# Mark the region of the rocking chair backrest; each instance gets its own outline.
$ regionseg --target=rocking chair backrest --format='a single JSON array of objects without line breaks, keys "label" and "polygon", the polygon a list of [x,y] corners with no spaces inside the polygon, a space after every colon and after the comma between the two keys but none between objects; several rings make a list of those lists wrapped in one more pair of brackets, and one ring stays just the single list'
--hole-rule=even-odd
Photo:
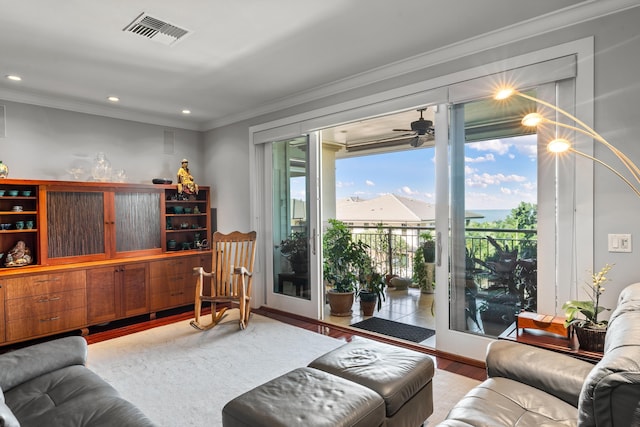
[{"label": "rocking chair backrest", "polygon": [[[242,285],[241,280],[241,276],[233,273],[235,268],[245,267],[249,272],[253,272],[255,256],[256,232],[244,233],[235,231],[228,234],[224,234],[216,231],[213,236],[213,263],[214,281],[212,284],[212,294],[219,297],[225,296],[232,297],[238,297],[239,294],[238,287]],[[250,291],[251,285],[252,277],[249,277],[247,287]]]}]

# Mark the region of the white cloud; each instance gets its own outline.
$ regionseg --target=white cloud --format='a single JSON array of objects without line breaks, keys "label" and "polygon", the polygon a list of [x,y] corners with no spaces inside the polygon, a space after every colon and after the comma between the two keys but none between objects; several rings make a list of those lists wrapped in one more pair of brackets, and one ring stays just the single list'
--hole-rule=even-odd
[{"label": "white cloud", "polygon": [[370,180],[366,180],[365,183],[368,186],[375,186],[375,183],[374,182]]},{"label": "white cloud", "polygon": [[505,155],[509,150],[511,144],[507,143],[500,139],[494,139],[496,140],[491,140],[476,142],[468,144],[468,147],[480,151],[489,151],[494,152],[500,155]]},{"label": "white cloud", "polygon": [[401,192],[404,194],[409,195],[413,195],[418,194],[418,192],[414,190],[407,186],[403,186],[401,189]]},{"label": "white cloud", "polygon": [[533,134],[508,139],[504,140],[500,139],[490,140],[471,143],[467,145],[469,148],[481,151],[489,151],[501,155],[508,155],[509,158],[514,158],[513,154],[509,152],[510,148],[512,147],[520,153],[530,157],[537,158],[537,135]]},{"label": "white cloud", "polygon": [[473,163],[490,162],[494,162],[495,160],[495,156],[491,153],[489,153],[485,155],[472,158],[470,157],[465,157],[465,163]]},{"label": "white cloud", "polygon": [[350,187],[354,186],[354,182],[350,182],[336,181],[336,188],[343,188]]},{"label": "white cloud", "polygon": [[533,134],[517,138],[517,142],[513,146],[518,152],[536,160],[537,156],[537,135]]},{"label": "white cloud", "polygon": [[477,187],[486,188],[491,185],[499,185],[502,183],[507,183],[512,182],[521,183],[526,181],[526,178],[523,176],[512,174],[508,175],[500,174],[492,174],[484,173],[482,174],[472,174],[467,177],[465,181],[467,186],[472,187]]}]

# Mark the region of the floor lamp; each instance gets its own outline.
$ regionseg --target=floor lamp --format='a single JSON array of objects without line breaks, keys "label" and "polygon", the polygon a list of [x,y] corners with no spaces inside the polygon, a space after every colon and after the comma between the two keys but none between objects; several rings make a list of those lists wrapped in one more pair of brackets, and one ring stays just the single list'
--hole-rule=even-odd
[{"label": "floor lamp", "polygon": [[567,139],[561,138],[556,138],[548,143],[547,148],[550,152],[557,154],[568,152],[577,154],[605,167],[620,179],[640,198],[640,191],[637,189],[640,184],[640,170],[636,164],[623,153],[611,144],[593,129],[577,118],[564,110],[548,102],[539,99],[535,97],[518,91],[512,88],[504,88],[497,91],[494,97],[497,100],[504,100],[514,95],[529,100],[533,101],[550,109],[571,120],[576,125],[571,125],[551,120],[541,114],[536,112],[527,114],[523,117],[521,122],[523,126],[530,127],[536,127],[541,124],[549,124],[579,132],[592,138],[609,149],[624,166],[632,178],[630,179],[626,177],[620,172],[610,165],[594,157],[573,148],[571,144]]},{"label": "floor lamp", "polygon": [[623,153],[611,144],[593,129],[577,118],[560,108],[548,102],[539,99],[511,88],[507,88],[496,91],[495,100],[504,100],[514,95],[536,102],[549,108],[568,118],[575,123],[575,126],[551,120],[538,113],[531,113],[524,116],[521,123],[525,126],[530,127],[535,127],[541,124],[546,123],[576,131],[591,137],[611,150],[633,177],[635,184],[610,165],[594,157],[573,148],[568,140],[561,138],[557,138],[551,141],[547,146],[548,150],[554,153],[558,154],[566,152],[571,152],[591,160],[605,167],[613,173],[630,187],[636,196],[640,197],[640,192],[637,187],[640,183],[640,168]]}]

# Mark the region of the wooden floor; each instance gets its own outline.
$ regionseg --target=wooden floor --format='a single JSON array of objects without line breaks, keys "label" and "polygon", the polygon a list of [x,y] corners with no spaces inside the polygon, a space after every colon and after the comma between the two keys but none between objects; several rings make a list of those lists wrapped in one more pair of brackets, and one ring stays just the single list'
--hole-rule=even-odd
[{"label": "wooden floor", "polygon": [[[484,367],[472,361],[466,361],[451,355],[444,355],[420,345],[401,340],[394,339],[365,331],[296,316],[270,309],[262,308],[253,311],[259,314],[298,327],[314,332],[335,338],[349,341],[355,336],[361,336],[429,354],[433,356],[436,363],[437,368],[479,380],[487,379]],[[154,319],[150,320],[145,316],[118,322],[113,322],[105,326],[91,328],[89,333],[85,338],[89,344],[95,343],[187,319],[193,318],[193,311],[188,308],[161,313]]]}]

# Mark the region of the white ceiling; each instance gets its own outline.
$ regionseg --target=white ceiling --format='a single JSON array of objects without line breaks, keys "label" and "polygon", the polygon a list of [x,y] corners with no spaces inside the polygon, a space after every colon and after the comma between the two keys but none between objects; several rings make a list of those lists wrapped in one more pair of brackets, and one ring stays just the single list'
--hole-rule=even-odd
[{"label": "white ceiling", "polygon": [[[30,103],[197,130],[204,130],[320,97],[392,72],[388,65],[450,49],[502,28],[515,28],[543,16],[563,17],[567,26],[572,20],[613,11],[634,2],[627,0],[455,0],[446,1],[424,0],[191,0],[184,2],[160,0],[0,0],[0,99]],[[143,12],[190,31],[187,36],[170,46],[124,31],[125,26]],[[15,83],[4,77],[9,74],[19,74],[23,80]],[[106,99],[111,94],[122,99],[117,105],[109,104]],[[193,111],[189,117],[180,114],[185,107]]]}]

